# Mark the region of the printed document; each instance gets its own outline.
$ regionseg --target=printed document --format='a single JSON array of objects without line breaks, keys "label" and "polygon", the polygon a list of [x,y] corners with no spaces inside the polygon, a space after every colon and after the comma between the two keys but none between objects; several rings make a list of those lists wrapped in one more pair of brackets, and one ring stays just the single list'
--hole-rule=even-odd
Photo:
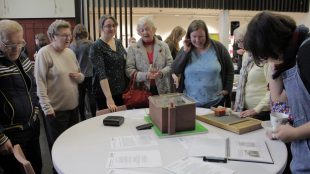
[{"label": "printed document", "polygon": [[110,152],[108,159],[107,166],[105,167],[110,168],[130,168],[149,167],[160,167],[161,165],[161,158],[159,150],[151,150],[149,151],[126,151]]},{"label": "printed document", "polygon": [[114,149],[121,149],[138,147],[151,146],[158,145],[158,143],[154,136],[150,135],[138,135],[136,136],[126,136],[112,137],[111,140],[111,148]]},{"label": "printed document", "polygon": [[185,157],[172,163],[165,167],[168,170],[174,173],[179,174],[207,174],[233,174],[234,172],[233,170],[219,166],[219,165],[212,163],[204,162],[200,159],[197,159]]}]

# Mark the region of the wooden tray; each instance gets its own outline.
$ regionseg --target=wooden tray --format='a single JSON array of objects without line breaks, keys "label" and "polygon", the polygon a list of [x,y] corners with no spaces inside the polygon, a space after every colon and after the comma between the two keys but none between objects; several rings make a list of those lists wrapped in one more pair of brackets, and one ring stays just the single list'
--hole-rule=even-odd
[{"label": "wooden tray", "polygon": [[212,112],[212,113],[204,115],[198,116],[197,114],[196,118],[201,121],[220,128],[239,134],[241,134],[253,131],[261,128],[261,121],[257,119],[247,117],[245,118],[241,118],[235,115],[225,116],[218,117],[214,115],[214,112]]}]

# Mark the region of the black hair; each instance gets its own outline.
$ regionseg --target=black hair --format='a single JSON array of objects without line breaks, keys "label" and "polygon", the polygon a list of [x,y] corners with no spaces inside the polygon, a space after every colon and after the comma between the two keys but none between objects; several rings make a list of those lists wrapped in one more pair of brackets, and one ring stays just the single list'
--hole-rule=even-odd
[{"label": "black hair", "polygon": [[248,51],[252,53],[255,63],[260,66],[269,59],[280,60],[284,62],[278,66],[277,71],[273,76],[274,78],[278,77],[281,73],[290,67],[295,63],[296,59],[291,54],[286,52],[296,29],[296,23],[291,17],[283,15],[276,14],[269,12],[264,11],[260,13],[253,17],[253,18],[248,25],[247,31],[244,38],[244,48]]}]

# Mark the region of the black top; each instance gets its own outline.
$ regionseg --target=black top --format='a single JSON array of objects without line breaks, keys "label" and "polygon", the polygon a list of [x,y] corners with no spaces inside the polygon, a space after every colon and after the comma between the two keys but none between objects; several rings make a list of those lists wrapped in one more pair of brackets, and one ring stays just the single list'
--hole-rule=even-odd
[{"label": "black top", "polygon": [[121,42],[115,39],[116,51],[112,50],[109,45],[100,39],[99,39],[90,47],[90,55],[92,63],[95,70],[95,81],[94,88],[98,88],[96,92],[102,93],[99,82],[104,79],[108,79],[109,84],[112,95],[117,95],[122,94],[126,87],[126,81],[125,68],[126,62],[125,58],[126,56],[126,52]]},{"label": "black top", "polygon": [[172,42],[166,42],[169,47],[171,54],[171,55],[174,61],[174,59],[175,59],[178,52],[178,50],[176,48],[175,44]]}]

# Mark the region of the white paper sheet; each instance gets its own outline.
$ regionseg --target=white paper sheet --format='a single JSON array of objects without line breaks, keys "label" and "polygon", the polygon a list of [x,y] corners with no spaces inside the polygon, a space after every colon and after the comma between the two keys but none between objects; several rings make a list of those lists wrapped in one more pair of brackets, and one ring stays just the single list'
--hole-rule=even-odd
[{"label": "white paper sheet", "polygon": [[161,165],[161,159],[160,152],[157,150],[153,150],[149,151],[126,151],[110,152],[106,168],[130,168],[149,167],[160,167]]},{"label": "white paper sheet", "polygon": [[122,149],[138,147],[150,146],[154,146],[159,144],[158,143],[154,136],[150,135],[139,135],[135,136],[126,136],[112,137],[111,140],[111,148],[114,149]]},{"label": "white paper sheet", "polygon": [[112,169],[108,171],[108,174],[151,174],[153,173],[143,172],[133,171],[129,170],[119,169]]},{"label": "white paper sheet", "polygon": [[178,141],[183,145],[185,149],[188,149],[188,154],[189,156],[202,157],[206,157],[210,159],[226,159],[227,157],[227,138],[219,138],[198,136],[194,136],[192,137],[182,137],[178,138]]},{"label": "white paper sheet", "polygon": [[126,110],[125,114],[124,115],[125,118],[138,119],[143,119],[145,115],[146,116],[149,112],[149,109],[147,108],[143,109],[134,110],[136,109],[132,110]]},{"label": "white paper sheet", "polygon": [[233,170],[225,168],[213,163],[203,162],[202,159],[198,160],[198,159],[189,158],[185,157],[172,163],[165,167],[168,170],[174,173],[179,174],[224,174],[233,174],[234,172]]}]

